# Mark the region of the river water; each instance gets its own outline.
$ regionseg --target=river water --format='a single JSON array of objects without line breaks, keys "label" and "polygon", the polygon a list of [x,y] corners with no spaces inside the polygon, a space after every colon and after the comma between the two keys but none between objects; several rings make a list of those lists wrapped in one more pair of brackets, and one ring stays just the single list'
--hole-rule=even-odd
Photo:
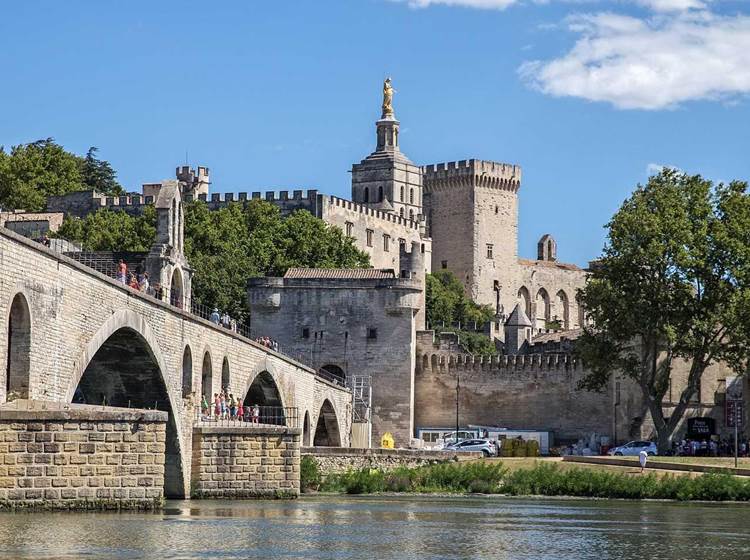
[{"label": "river water", "polygon": [[750,506],[613,501],[476,498],[307,497],[294,501],[170,501],[160,513],[0,513],[0,558],[59,559],[212,558],[413,559],[486,558],[549,560],[644,560],[745,560],[750,558]]}]

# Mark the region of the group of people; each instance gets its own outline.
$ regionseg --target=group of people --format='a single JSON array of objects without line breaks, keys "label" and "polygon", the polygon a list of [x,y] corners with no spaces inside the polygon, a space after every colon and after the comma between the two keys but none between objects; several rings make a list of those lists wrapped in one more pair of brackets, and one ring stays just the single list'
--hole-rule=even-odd
[{"label": "group of people", "polygon": [[237,324],[235,320],[225,311],[222,313],[219,312],[218,308],[214,308],[212,312],[209,317],[209,320],[213,323],[236,332],[237,328]]},{"label": "group of people", "polygon": [[256,404],[252,405],[248,403],[244,403],[241,397],[236,398],[225,388],[219,393],[214,394],[212,402],[209,403],[207,396],[203,394],[201,405],[201,410],[203,418],[209,420],[233,420],[245,422],[259,423],[261,415],[260,405]]},{"label": "group of people", "polygon": [[277,352],[279,351],[279,347],[278,342],[274,340],[269,337],[258,337],[255,341],[265,347]]},{"label": "group of people", "polygon": [[[726,456],[735,456],[734,438],[724,438],[717,440],[713,439],[684,439],[678,442],[674,441],[673,448],[674,455],[681,456],[705,456],[709,457]],[[748,456],[749,447],[747,438],[738,440],[738,452],[739,456],[744,457]]]},{"label": "group of people", "polygon": [[133,272],[129,270],[127,263],[120,259],[117,266],[117,280],[133,289],[161,299],[163,295],[163,291],[159,283],[151,285],[148,271],[137,271]]}]

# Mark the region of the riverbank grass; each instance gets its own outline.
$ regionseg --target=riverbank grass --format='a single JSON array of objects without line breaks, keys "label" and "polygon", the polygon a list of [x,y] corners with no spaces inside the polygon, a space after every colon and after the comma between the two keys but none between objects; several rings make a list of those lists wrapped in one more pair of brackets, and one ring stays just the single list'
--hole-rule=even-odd
[{"label": "riverbank grass", "polygon": [[[474,461],[455,463],[445,463],[414,468],[399,468],[389,471],[374,469],[360,469],[322,477],[317,469],[317,478],[303,478],[303,488],[352,494],[389,493],[467,493],[586,497],[601,498],[691,500],[716,501],[750,501],[750,479],[738,477],[725,473],[690,476],[651,473],[639,475],[609,470],[563,466],[557,463],[538,462],[526,468],[509,469],[500,461]],[[302,469],[303,473],[313,471],[314,459],[309,458],[310,464]]]}]

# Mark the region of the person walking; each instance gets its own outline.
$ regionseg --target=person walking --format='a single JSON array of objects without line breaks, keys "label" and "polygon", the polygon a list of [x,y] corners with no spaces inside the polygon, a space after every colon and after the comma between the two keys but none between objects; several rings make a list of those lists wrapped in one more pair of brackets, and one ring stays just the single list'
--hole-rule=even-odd
[{"label": "person walking", "polygon": [[210,416],[210,411],[208,402],[205,394],[203,394],[202,396],[201,409],[202,415],[204,418]]},{"label": "person walking", "polygon": [[221,410],[221,401],[218,393],[214,393],[214,414],[217,420],[220,418]]},{"label": "person walking", "polygon": [[213,311],[210,316],[209,319],[212,323],[219,325],[220,323],[220,315],[218,309],[219,308],[214,308]]},{"label": "person walking", "polygon": [[229,398],[229,403],[230,415],[231,419],[235,419],[237,414],[237,404],[233,394],[230,393]]},{"label": "person walking", "polygon": [[144,273],[140,282],[139,287],[140,291],[144,293],[147,293],[150,287],[149,276],[148,272],[144,272]]},{"label": "person walking", "polygon": [[643,473],[646,467],[648,458],[648,454],[645,450],[641,450],[639,454],[639,462],[641,469],[641,473]]},{"label": "person walking", "polygon": [[118,279],[122,284],[127,284],[127,266],[121,258],[118,263],[117,270]]},{"label": "person walking", "polygon": [[243,421],[244,421],[243,412],[244,414],[243,407],[243,401],[241,397],[237,397],[237,416],[238,420]]},{"label": "person walking", "polygon": [[253,423],[258,424],[260,419],[260,410],[259,405],[255,404],[254,406],[253,404],[252,415]]}]

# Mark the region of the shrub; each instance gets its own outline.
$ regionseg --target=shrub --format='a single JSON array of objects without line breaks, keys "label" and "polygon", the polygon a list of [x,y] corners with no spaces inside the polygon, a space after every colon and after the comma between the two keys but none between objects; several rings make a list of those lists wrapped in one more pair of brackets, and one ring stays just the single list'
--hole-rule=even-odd
[{"label": "shrub", "polygon": [[320,489],[322,479],[318,463],[315,458],[308,456],[303,456],[300,461],[300,487],[302,492]]}]

